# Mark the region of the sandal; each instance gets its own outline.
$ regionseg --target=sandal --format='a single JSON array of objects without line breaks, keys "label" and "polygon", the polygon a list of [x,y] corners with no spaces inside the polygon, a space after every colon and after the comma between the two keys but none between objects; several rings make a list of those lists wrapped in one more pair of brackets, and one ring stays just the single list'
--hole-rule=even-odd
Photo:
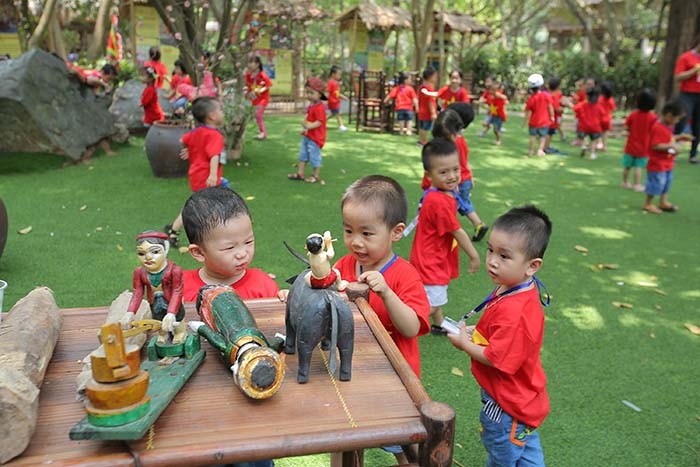
[{"label": "sandal", "polygon": [[646,205],[642,207],[643,211],[645,211],[654,214],[662,214],[663,211],[661,209],[654,205]]},{"label": "sandal", "polygon": [[179,240],[178,233],[177,231],[173,229],[171,224],[169,224],[164,226],[164,231],[168,236],[168,240],[170,244],[171,248],[177,248],[179,245]]},{"label": "sandal", "polygon": [[313,175],[312,175],[307,178],[304,180],[308,183],[314,183],[318,182],[321,186],[325,185],[325,181]]},{"label": "sandal", "polygon": [[304,180],[304,176],[302,174],[296,173],[290,173],[292,174],[288,174],[287,176],[289,180],[295,180],[299,181]]},{"label": "sandal", "polygon": [[670,205],[659,205],[659,209],[666,212],[676,212],[679,210],[678,206],[673,204],[668,204]]}]

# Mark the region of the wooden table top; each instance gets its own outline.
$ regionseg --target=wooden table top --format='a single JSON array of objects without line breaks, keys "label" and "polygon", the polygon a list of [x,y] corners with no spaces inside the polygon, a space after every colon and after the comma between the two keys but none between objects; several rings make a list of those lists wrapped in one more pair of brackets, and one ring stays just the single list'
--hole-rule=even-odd
[{"label": "wooden table top", "polygon": [[[231,372],[208,342],[202,338],[202,348],[208,352],[204,362],[154,424],[151,437],[129,442],[89,440],[71,441],[68,436],[70,429],[86,415],[82,403],[76,400],[76,377],[82,369],[81,360],[98,346],[97,333],[106,316],[107,308],[63,309],[64,324],[40,393],[39,420],[31,443],[22,455],[7,464],[14,466],[60,465],[189,467],[352,450],[398,444],[423,442],[428,437],[417,408],[428,396],[406,362],[396,357],[398,351],[365,301],[360,299],[359,308],[351,304],[355,320],[355,343],[351,382],[342,382],[330,377],[324,363],[328,354],[317,348],[313,355],[308,384],[296,383],[297,355],[286,355],[286,374],[282,387],[272,398],[262,401],[249,399],[234,385]],[[275,299],[246,301],[260,328],[267,336],[285,332],[283,304]],[[189,306],[186,319],[197,319],[196,311]]]}]

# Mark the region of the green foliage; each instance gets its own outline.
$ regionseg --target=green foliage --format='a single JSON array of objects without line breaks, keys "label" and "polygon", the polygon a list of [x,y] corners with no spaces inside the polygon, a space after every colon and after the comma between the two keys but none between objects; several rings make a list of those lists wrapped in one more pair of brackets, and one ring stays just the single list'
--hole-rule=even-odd
[{"label": "green foliage", "polygon": [[138,71],[137,67],[131,59],[124,59],[119,62],[119,70],[117,76],[117,82],[123,83],[131,79],[134,79],[138,77]]}]

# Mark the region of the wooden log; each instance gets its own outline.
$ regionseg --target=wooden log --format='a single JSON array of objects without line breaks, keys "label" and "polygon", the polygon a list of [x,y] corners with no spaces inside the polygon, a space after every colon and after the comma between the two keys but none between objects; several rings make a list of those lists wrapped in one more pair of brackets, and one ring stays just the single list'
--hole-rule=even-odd
[{"label": "wooden log", "polygon": [[420,405],[421,419],[428,433],[428,439],[421,445],[420,452],[419,465],[423,467],[448,467],[452,466],[455,431],[455,410],[447,404],[431,401]]},{"label": "wooden log", "polygon": [[4,463],[22,453],[28,445],[35,430],[38,416],[39,394],[46,370],[53,354],[63,320],[51,290],[45,287],[38,287],[23,298],[11,309],[0,327],[0,463]]}]

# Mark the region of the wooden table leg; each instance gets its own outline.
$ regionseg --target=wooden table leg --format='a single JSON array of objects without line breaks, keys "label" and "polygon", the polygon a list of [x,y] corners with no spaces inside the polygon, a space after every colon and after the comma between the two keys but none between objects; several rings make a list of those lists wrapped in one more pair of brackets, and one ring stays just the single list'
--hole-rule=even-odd
[{"label": "wooden table leg", "polygon": [[364,450],[356,450],[354,451],[350,451],[331,453],[331,467],[362,467],[364,464]]},{"label": "wooden table leg", "polygon": [[447,404],[431,401],[421,405],[420,409],[421,415],[421,419],[428,432],[428,438],[421,447],[419,457],[419,465],[423,467],[448,467],[452,465],[455,430],[455,410]]}]

